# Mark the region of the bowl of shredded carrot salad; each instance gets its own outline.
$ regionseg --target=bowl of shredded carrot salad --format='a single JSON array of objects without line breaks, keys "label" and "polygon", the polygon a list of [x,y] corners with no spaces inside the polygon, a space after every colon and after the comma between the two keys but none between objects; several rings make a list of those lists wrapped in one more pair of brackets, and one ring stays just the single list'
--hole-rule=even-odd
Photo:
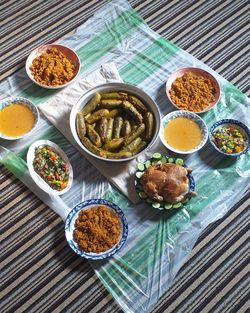
[{"label": "bowl of shredded carrot salad", "polygon": [[41,87],[49,89],[57,89],[65,87],[71,83],[77,76],[79,72],[80,68],[80,61],[76,53],[71,49],[65,46],[56,44],[47,44],[39,47],[32,51],[27,59],[26,64],[26,70],[27,74],[32,81]]},{"label": "bowl of shredded carrot salad", "polygon": [[166,84],[166,91],[168,98],[172,105],[179,109],[189,111],[195,113],[203,113],[211,109],[216,105],[219,100],[220,96],[220,87],[218,82],[215,77],[208,72],[202,69],[193,67],[188,67],[179,69],[171,74]]}]

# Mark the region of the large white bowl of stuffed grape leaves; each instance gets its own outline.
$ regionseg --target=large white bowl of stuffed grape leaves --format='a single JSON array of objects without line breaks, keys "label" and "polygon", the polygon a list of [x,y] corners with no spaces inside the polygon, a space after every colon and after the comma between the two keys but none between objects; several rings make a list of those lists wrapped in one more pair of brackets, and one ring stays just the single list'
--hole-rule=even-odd
[{"label": "large white bowl of stuffed grape leaves", "polygon": [[153,145],[158,136],[160,128],[160,112],[155,102],[142,90],[132,85],[121,83],[107,83],[96,87],[85,93],[74,106],[71,111],[70,120],[70,126],[72,134],[79,147],[93,157],[103,160],[115,162],[127,161],[137,157],[141,153]]}]

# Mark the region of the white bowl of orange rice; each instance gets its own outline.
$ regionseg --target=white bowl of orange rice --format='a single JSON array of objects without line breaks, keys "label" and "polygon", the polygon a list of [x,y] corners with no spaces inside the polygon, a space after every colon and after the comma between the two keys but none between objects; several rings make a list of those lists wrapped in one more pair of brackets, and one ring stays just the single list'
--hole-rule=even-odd
[{"label": "white bowl of orange rice", "polygon": [[36,84],[41,87],[49,89],[58,89],[66,87],[74,81],[79,73],[81,64],[78,56],[75,51],[68,47],[62,45],[56,44],[46,44],[38,47],[30,53],[26,61],[26,72],[30,79]]},{"label": "white bowl of orange rice", "polygon": [[206,71],[202,69],[194,67],[187,67],[178,69],[171,74],[167,81],[166,86],[166,93],[169,100],[174,107],[178,109],[187,111],[198,114],[206,112],[210,110],[215,107],[218,102],[220,98],[220,86],[218,81],[213,75]]}]

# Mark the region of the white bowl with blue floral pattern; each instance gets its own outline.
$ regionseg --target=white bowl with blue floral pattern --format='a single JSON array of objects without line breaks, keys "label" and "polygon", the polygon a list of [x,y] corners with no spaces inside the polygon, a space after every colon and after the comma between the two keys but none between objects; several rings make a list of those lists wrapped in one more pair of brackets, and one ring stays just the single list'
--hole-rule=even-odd
[{"label": "white bowl with blue floral pattern", "polygon": [[0,134],[0,138],[6,139],[9,140],[14,140],[22,138],[26,136],[31,133],[38,123],[39,119],[39,112],[37,108],[30,100],[20,97],[9,97],[0,101],[0,111],[6,107],[11,105],[14,104],[19,103],[29,108],[32,112],[34,116],[34,123],[32,128],[26,133],[20,136],[12,136],[14,137],[7,136],[1,133]]},{"label": "white bowl with blue floral pattern", "polygon": [[[182,110],[177,110],[179,111],[174,111],[168,114],[162,118],[161,123],[160,135],[160,139],[163,145],[169,150],[176,153],[181,154],[190,154],[196,152],[202,148],[206,143],[208,138],[208,129],[205,123],[202,118],[200,118],[197,114],[190,112]],[[199,144],[194,148],[190,150],[178,150],[169,145],[166,141],[164,137],[164,129],[168,123],[174,119],[181,117],[189,119],[196,123],[199,127],[201,131],[201,140]]]},{"label": "white bowl with blue floral pattern", "polygon": [[[122,248],[126,241],[128,234],[128,224],[125,216],[122,210],[115,204],[109,201],[102,199],[91,199],[80,203],[74,207],[68,215],[65,222],[65,233],[66,239],[69,245],[75,253],[84,258],[92,260],[102,260],[110,257],[118,252]],[[119,241],[110,249],[106,251],[99,253],[86,252],[82,250],[80,250],[77,244],[73,238],[73,232],[75,228],[75,222],[77,218],[80,211],[89,209],[97,205],[104,205],[114,212],[118,215],[120,219],[121,233]]]}]

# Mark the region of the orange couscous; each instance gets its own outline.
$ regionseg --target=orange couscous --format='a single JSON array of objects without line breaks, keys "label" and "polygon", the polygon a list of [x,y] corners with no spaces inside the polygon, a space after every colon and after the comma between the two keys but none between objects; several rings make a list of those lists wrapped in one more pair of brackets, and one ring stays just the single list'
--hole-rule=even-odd
[{"label": "orange couscous", "polygon": [[211,80],[210,79],[200,75],[196,75],[190,72],[186,72],[183,76],[177,78],[173,83],[169,92],[171,100],[173,101],[178,108],[194,112],[200,112],[207,108],[215,99],[215,94],[216,90]]},{"label": "orange couscous", "polygon": [[43,85],[50,86],[57,86],[62,85],[68,82],[73,78],[74,74],[74,66],[68,58],[60,51],[56,48],[49,48],[38,57],[34,59],[30,68],[32,74],[35,80],[39,83]]},{"label": "orange couscous", "polygon": [[75,222],[75,228],[73,232],[73,238],[78,245],[80,249],[86,252],[91,252],[98,253],[103,252],[108,250],[112,247],[118,242],[120,237],[121,231],[120,221],[118,215],[110,209],[104,205],[98,205],[88,209],[80,211],[77,218]]}]

